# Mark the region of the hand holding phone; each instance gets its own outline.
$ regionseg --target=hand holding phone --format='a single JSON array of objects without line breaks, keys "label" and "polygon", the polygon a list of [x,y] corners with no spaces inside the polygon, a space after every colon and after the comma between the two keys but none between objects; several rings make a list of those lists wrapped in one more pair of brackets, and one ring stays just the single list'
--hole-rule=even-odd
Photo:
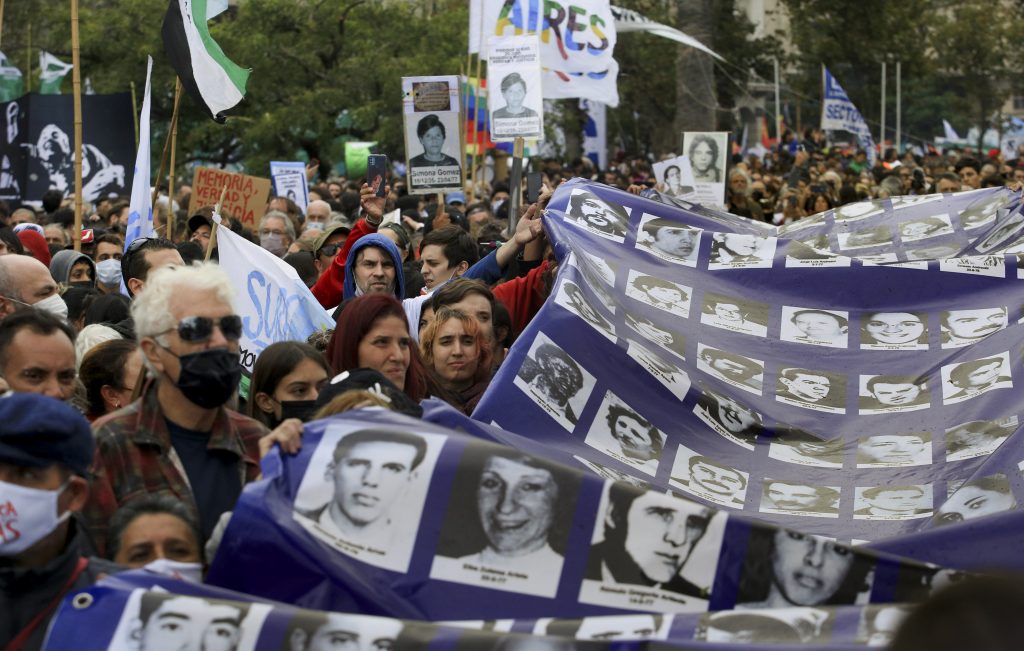
[{"label": "hand holding phone", "polygon": [[538,201],[543,182],[543,172],[532,172],[526,175],[526,200],[528,204],[536,203]]},{"label": "hand holding phone", "polygon": [[384,197],[386,193],[386,185],[388,162],[388,156],[380,154],[370,154],[367,160],[367,183],[371,188],[377,197]]}]

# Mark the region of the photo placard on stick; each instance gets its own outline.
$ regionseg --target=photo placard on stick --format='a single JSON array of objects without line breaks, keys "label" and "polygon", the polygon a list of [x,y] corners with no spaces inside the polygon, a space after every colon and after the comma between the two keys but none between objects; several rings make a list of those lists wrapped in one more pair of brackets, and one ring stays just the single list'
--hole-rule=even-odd
[{"label": "photo placard on stick", "polygon": [[271,180],[213,168],[197,167],[194,172],[192,184],[193,189],[190,207],[193,211],[203,207],[216,205],[221,196],[221,192],[226,183],[227,188],[221,209],[222,213],[227,213],[244,225],[255,226],[259,217],[264,214],[271,187]]},{"label": "photo placard on stick", "polygon": [[728,144],[728,132],[684,132],[683,137],[684,151],[690,162],[695,188],[695,194],[693,201],[703,205],[725,207],[725,179],[729,151]]},{"label": "photo placard on stick", "polygon": [[[492,141],[513,141],[516,137],[529,138],[540,138],[543,134],[543,103],[542,98],[539,42],[536,35],[492,37],[488,40],[488,88],[492,89],[491,136]],[[501,100],[496,97],[500,92]]]},{"label": "photo placard on stick", "polygon": [[408,178],[411,193],[445,192],[462,190],[459,85],[457,76],[431,76],[427,77],[403,77],[403,109]]},{"label": "photo placard on stick", "polygon": [[696,187],[690,162],[687,156],[678,157],[657,162],[652,165],[659,190],[672,197],[692,201],[697,201]]},{"label": "photo placard on stick", "polygon": [[289,162],[271,161],[270,170],[275,194],[292,200],[305,212],[309,204],[308,191],[308,182],[306,176],[305,165],[299,161]]}]

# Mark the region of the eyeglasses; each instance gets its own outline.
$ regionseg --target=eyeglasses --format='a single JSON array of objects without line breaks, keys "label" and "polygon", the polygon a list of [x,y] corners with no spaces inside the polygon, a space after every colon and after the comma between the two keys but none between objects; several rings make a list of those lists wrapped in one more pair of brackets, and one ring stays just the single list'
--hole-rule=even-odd
[{"label": "eyeglasses", "polygon": [[328,244],[323,246],[320,250],[320,255],[330,257],[334,257],[343,245],[335,243],[336,244]]},{"label": "eyeglasses", "polygon": [[[217,324],[225,338],[230,341],[238,341],[242,335],[242,318],[237,315],[228,315],[216,320],[207,317],[197,316],[186,317],[180,320],[176,327],[179,338],[183,341],[190,343],[201,343],[212,337],[214,324]],[[167,332],[176,328],[170,328]]]}]

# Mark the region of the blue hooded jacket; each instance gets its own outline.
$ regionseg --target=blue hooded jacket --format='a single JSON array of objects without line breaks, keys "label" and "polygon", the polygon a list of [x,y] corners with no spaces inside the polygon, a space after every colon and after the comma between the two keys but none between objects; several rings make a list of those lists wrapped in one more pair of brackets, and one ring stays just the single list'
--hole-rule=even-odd
[{"label": "blue hooded jacket", "polygon": [[378,233],[372,233],[362,237],[352,246],[346,261],[343,300],[347,300],[356,296],[355,274],[354,267],[360,251],[368,246],[374,246],[385,250],[390,256],[394,263],[396,277],[395,288],[395,296],[401,302],[405,296],[405,285],[401,255],[396,245],[387,237]]}]

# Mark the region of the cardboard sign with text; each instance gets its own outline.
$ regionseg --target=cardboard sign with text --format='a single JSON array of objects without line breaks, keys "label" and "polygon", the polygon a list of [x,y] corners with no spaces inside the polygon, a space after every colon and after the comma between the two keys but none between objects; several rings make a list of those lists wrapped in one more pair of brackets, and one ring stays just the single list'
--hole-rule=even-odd
[{"label": "cardboard sign with text", "polygon": [[193,212],[202,206],[215,206],[226,183],[228,188],[224,198],[222,213],[226,213],[248,226],[255,226],[264,213],[271,188],[271,180],[213,168],[197,167],[194,172],[190,208]]}]

